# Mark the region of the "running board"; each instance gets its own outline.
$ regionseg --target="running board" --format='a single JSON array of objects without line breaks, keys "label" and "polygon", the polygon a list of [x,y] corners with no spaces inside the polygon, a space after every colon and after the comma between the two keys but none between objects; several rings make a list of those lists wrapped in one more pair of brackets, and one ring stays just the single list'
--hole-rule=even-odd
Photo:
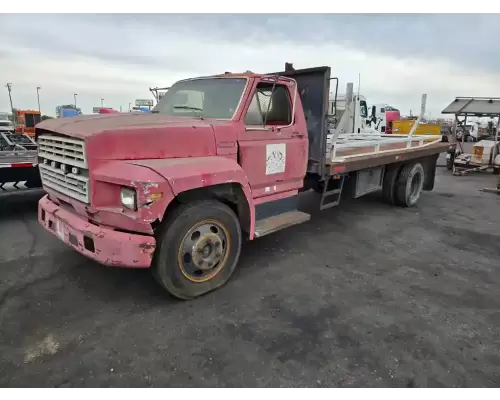
[{"label": "running board", "polygon": [[302,223],[307,221],[311,218],[310,214],[298,211],[290,211],[281,214],[257,221],[255,225],[255,229],[254,236],[258,238],[285,228]]}]

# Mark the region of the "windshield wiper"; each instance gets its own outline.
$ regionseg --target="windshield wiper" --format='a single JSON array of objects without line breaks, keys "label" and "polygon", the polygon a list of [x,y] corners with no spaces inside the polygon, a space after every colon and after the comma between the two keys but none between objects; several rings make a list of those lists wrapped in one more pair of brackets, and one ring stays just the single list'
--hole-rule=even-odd
[{"label": "windshield wiper", "polygon": [[176,106],[172,106],[173,109],[185,109],[193,111],[196,115],[198,117],[203,120],[203,116],[200,114],[196,114],[195,111],[203,112],[203,109],[195,107],[188,106],[182,105],[178,105]]}]

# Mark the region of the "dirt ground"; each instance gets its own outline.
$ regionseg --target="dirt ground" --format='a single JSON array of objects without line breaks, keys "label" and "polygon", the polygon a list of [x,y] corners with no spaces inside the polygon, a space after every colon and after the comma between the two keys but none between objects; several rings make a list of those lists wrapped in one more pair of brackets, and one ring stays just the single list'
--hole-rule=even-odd
[{"label": "dirt ground", "polygon": [[[381,203],[377,195],[314,214],[311,221],[244,245],[240,266],[226,287],[194,301],[180,303],[163,292],[146,270],[106,269],[78,254],[38,227],[36,216],[37,194],[0,198],[0,386],[174,386],[263,387],[273,386],[468,387],[500,387],[500,197],[477,190],[495,184],[491,173],[456,177],[439,167],[435,191],[424,193],[416,209],[395,208]],[[305,195],[303,201],[310,206],[315,199]]]}]

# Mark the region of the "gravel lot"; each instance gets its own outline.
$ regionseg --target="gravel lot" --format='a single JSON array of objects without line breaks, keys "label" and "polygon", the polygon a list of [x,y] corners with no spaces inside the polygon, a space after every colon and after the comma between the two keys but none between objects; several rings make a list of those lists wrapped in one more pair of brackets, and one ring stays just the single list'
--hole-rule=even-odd
[{"label": "gravel lot", "polygon": [[[424,192],[417,209],[390,208],[374,196],[344,204],[334,209],[315,213],[311,221],[244,245],[240,266],[228,284],[218,291],[191,302],[175,301],[162,291],[147,271],[104,268],[72,251],[37,225],[36,214],[37,194],[0,198],[0,386],[238,386],[374,386],[379,387],[500,386],[500,196],[479,192],[480,188],[495,186],[491,173],[454,178],[443,168],[439,168],[435,192]],[[304,196],[303,202],[312,205],[312,196]]]}]

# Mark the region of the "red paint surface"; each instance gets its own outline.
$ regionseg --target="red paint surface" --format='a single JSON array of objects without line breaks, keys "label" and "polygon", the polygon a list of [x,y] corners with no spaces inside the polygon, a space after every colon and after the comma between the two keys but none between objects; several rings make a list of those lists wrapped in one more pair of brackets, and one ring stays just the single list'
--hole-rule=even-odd
[{"label": "red paint surface", "polygon": [[[131,267],[138,268],[146,268],[150,267],[154,250],[156,245],[155,240],[152,236],[148,236],[117,232],[111,229],[96,226],[69,212],[56,205],[45,196],[39,201],[39,209],[38,216],[40,224],[50,232],[56,235],[55,230],[56,218],[63,222],[64,242],[82,254],[102,264],[109,266]],[[83,244],[84,236],[92,237],[94,241],[95,253],[85,249]],[[76,246],[70,243],[69,238],[70,234],[76,236],[78,243]],[[54,230],[50,229],[49,222],[54,226]],[[44,213],[45,219],[42,218]]]},{"label": "red paint surface", "polygon": [[[307,128],[300,98],[297,94],[295,110],[295,124],[289,127],[280,128],[268,125],[266,130],[262,130],[262,126],[245,126],[243,122],[245,113],[241,113],[241,121],[238,127],[239,158],[242,168],[247,174],[254,198],[272,195],[276,193],[288,191],[302,187],[307,165],[308,153],[308,141]],[[266,175],[266,148],[267,144],[286,144],[286,164],[284,173]],[[253,93],[259,81],[255,80],[251,86],[249,93],[243,105],[246,110],[250,105]],[[293,84],[288,85],[289,98],[293,100],[295,88]],[[301,133],[302,137],[297,136],[296,133]],[[292,108],[292,103],[290,99],[290,108]]]},{"label": "red paint surface", "polygon": [[189,190],[209,186],[228,183],[240,185],[246,198],[250,212],[250,239],[253,239],[253,235],[255,220],[255,213],[251,190],[248,181],[247,175],[236,161],[225,157],[202,157],[198,158],[184,158],[162,159],[128,161],[134,165],[146,167],[158,173],[167,180],[174,196]]},{"label": "red paint surface", "polygon": [[386,111],[386,116],[385,114],[386,120],[386,129],[385,133],[387,134],[391,134],[392,132],[392,125],[393,121],[400,120],[400,112],[398,111]]},{"label": "red paint surface", "polygon": [[101,114],[114,114],[119,113],[119,111],[112,109],[102,107],[104,108],[99,108],[98,113]]}]

